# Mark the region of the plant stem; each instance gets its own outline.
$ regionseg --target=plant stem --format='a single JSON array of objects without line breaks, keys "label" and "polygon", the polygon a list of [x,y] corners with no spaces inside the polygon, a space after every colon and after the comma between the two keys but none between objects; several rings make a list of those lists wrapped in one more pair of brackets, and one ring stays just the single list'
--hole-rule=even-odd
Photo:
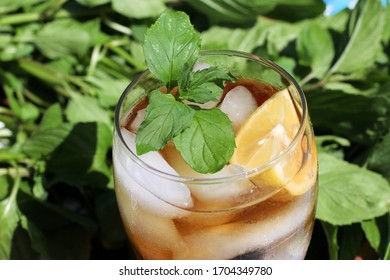
[{"label": "plant stem", "polygon": [[303,88],[303,90],[309,92],[307,91],[312,91],[314,90],[323,88],[325,86],[325,82],[322,80],[320,80],[320,81],[314,84]]},{"label": "plant stem", "polygon": [[26,156],[24,154],[20,153],[0,153],[0,162],[3,161],[4,161],[21,160],[26,158]]},{"label": "plant stem", "polygon": [[108,47],[110,50],[124,58],[127,62],[134,66],[137,71],[141,71],[145,68],[143,64],[140,63],[136,60],[130,55],[128,54],[129,53],[118,46],[117,46],[110,44],[109,43]]},{"label": "plant stem", "polygon": [[0,25],[16,25],[34,22],[42,20],[47,20],[48,18],[59,19],[61,18],[80,17],[94,16],[112,12],[111,7],[103,7],[95,9],[77,9],[71,12],[67,10],[63,9],[60,10],[53,15],[52,16],[48,16],[44,14],[33,12],[35,13],[20,13],[7,15],[0,18]]},{"label": "plant stem", "polygon": [[330,224],[326,222],[321,221],[321,224],[324,230],[326,236],[328,248],[329,258],[332,260],[337,260],[338,258],[338,243],[337,241],[338,227]]},{"label": "plant stem", "polygon": [[313,72],[310,72],[309,74],[300,81],[300,85],[303,86],[313,78],[314,78]]},{"label": "plant stem", "polygon": [[14,177],[18,174],[21,177],[30,177],[31,175],[29,170],[25,168],[19,167],[17,168],[0,168],[0,176],[7,175],[7,174],[13,177]]}]

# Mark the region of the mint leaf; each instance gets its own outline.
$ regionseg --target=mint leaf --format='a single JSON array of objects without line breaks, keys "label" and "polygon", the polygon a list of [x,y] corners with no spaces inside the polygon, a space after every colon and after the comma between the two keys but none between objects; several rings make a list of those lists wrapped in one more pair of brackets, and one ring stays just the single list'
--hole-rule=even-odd
[{"label": "mint leaf", "polygon": [[91,42],[91,38],[89,33],[83,29],[80,23],[72,19],[64,19],[55,21],[49,22],[37,33],[34,42],[43,55],[51,59],[55,59],[69,55],[75,55],[82,56],[86,54]]},{"label": "mint leaf", "polygon": [[390,188],[389,184],[383,177],[378,174],[355,165],[326,154],[319,154],[319,179],[320,185],[319,190],[317,211],[316,215],[318,219],[329,222],[334,225],[347,225],[380,216],[388,212],[390,208]]},{"label": "mint leaf", "polygon": [[375,59],[374,59],[380,46],[380,42],[384,26],[384,13],[380,1],[362,0],[357,3],[357,5],[352,12],[346,31],[348,39],[344,49],[337,61],[330,70],[331,73],[352,73],[368,67],[374,64]]},{"label": "mint leaf", "polygon": [[222,85],[222,81],[231,81],[235,79],[229,72],[222,68],[216,66],[205,69],[199,71],[193,72],[189,69],[187,63],[184,68],[183,72],[179,79],[179,99],[183,100],[187,100],[199,103],[205,103],[209,101],[218,101],[217,97],[222,94],[223,90],[217,83]]},{"label": "mint leaf", "polygon": [[165,146],[167,142],[180,133],[185,129],[190,126],[194,112],[190,107],[180,102],[176,101],[174,97],[170,94],[164,94],[156,90],[150,95],[148,108],[147,106],[145,119],[140,126],[136,138],[136,144],[137,154],[141,155],[150,151],[159,150]]},{"label": "mint leaf", "polygon": [[139,19],[158,16],[162,12],[166,9],[166,7],[163,0],[150,0],[146,1],[132,0],[122,1],[124,0],[112,0],[112,6],[113,10],[120,14],[121,14],[130,18],[135,18]]},{"label": "mint leaf", "polygon": [[365,234],[365,235],[371,246],[375,251],[379,251],[378,250],[380,243],[381,240],[380,231],[376,222],[376,219],[372,219],[370,220],[369,220],[361,222],[361,226]]},{"label": "mint leaf", "polygon": [[137,154],[141,155],[147,152],[159,150],[164,147],[169,140],[173,139],[179,150],[188,164],[195,170],[202,173],[212,173],[221,169],[229,160],[232,155],[235,146],[233,129],[231,123],[226,114],[218,109],[196,111],[182,102],[186,100],[198,103],[204,103],[210,101],[216,101],[218,96],[222,94],[223,81],[234,79],[227,71],[219,67],[213,67],[192,73],[193,67],[199,56],[200,42],[200,35],[192,26],[187,15],[181,12],[176,12],[168,10],[159,17],[154,25],[148,29],[145,36],[144,49],[145,60],[150,72],[167,86],[169,92],[174,86],[178,86],[177,97],[170,94],[163,94],[157,90],[151,93],[144,120],[140,125],[136,139]]},{"label": "mint leaf", "polygon": [[231,157],[235,148],[234,133],[229,118],[218,108],[214,108],[209,110],[202,110],[196,111],[189,128],[185,130],[178,136],[174,138],[174,143],[176,147],[180,152],[187,163],[196,171],[202,173],[214,173],[223,168],[223,167]]},{"label": "mint leaf", "polygon": [[218,101],[217,97],[221,95],[223,91],[223,89],[213,83],[206,83],[204,84],[194,88],[190,88],[187,92],[181,93],[180,92],[179,98],[203,104],[209,101]]},{"label": "mint leaf", "polygon": [[374,146],[368,160],[368,167],[372,170],[376,171],[384,176],[390,183],[390,155],[389,157],[390,151],[390,132],[386,134],[381,142]]},{"label": "mint leaf", "polygon": [[72,123],[87,122],[100,122],[108,124],[106,125],[111,125],[112,121],[111,120],[111,115],[99,105],[98,101],[96,98],[89,96],[85,96],[78,94],[72,94],[69,102],[65,110],[66,115],[68,120]]},{"label": "mint leaf", "polygon": [[322,27],[316,22],[312,22],[303,27],[301,36],[298,37],[297,42],[297,51],[299,59],[299,63],[302,65],[311,67],[311,76],[315,78],[322,78],[324,74],[328,71],[334,57],[334,50],[332,38],[330,34],[326,29]]},{"label": "mint leaf", "polygon": [[325,234],[327,241],[329,256],[330,260],[337,260],[338,258],[339,245],[338,244],[338,238],[339,226],[335,226],[329,223],[322,221],[321,224]]},{"label": "mint leaf", "polygon": [[48,108],[43,115],[39,128],[39,130],[49,129],[54,128],[60,126],[63,122],[62,112],[61,107],[59,103],[55,103]]},{"label": "mint leaf", "polygon": [[[14,181],[11,194],[5,199],[0,201],[0,259],[8,259],[10,258],[12,243],[14,232],[18,225],[20,212],[16,201],[16,197],[19,187],[20,181],[20,177],[17,177]],[[11,180],[7,177],[0,177],[1,186],[7,188],[11,188]]]},{"label": "mint leaf", "polygon": [[183,69],[178,81],[178,85],[179,89],[180,92],[184,92],[188,91],[190,84],[192,70],[188,64],[189,63],[185,63],[183,67]]},{"label": "mint leaf", "polygon": [[43,159],[48,157],[56,148],[60,146],[62,142],[66,139],[72,130],[74,126],[69,123],[63,123],[55,127],[38,129],[32,134],[31,138],[26,141],[22,148],[25,153],[31,157],[37,159]]},{"label": "mint leaf", "polygon": [[[111,146],[112,134],[111,128],[104,123],[97,122],[79,123],[72,126],[69,123],[62,125],[67,128],[63,135],[60,131],[52,129],[55,137],[59,139],[54,139],[56,146],[55,150],[50,152],[50,157],[46,164],[47,172],[55,175],[55,179],[76,186],[83,186],[89,183],[96,187],[101,187],[106,185],[109,179],[111,172],[106,160],[107,154]],[[41,144],[36,153],[49,152],[43,149],[43,145],[50,142],[50,130],[45,131],[45,133],[37,144]],[[61,139],[60,143],[57,142]]]},{"label": "mint leaf", "polygon": [[186,14],[182,12],[176,12],[167,10],[157,19],[156,23],[149,28],[145,35],[144,50],[146,63],[151,73],[163,82],[170,88],[170,83],[178,80],[184,65],[187,62],[190,68],[194,65],[198,58],[201,42],[199,33],[195,30]]},{"label": "mint leaf", "polygon": [[226,80],[231,81],[234,79],[232,75],[226,70],[222,68],[214,66],[208,68],[197,71],[193,73],[192,74],[191,87],[197,87],[205,83],[220,80]]}]

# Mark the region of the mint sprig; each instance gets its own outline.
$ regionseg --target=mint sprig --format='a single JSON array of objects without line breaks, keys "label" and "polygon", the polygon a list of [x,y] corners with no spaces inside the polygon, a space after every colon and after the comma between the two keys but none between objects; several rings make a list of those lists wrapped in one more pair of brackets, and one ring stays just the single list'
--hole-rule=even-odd
[{"label": "mint sprig", "polygon": [[166,145],[169,140],[178,135],[186,128],[190,126],[194,113],[190,107],[180,102],[175,100],[174,96],[170,94],[163,94],[158,90],[156,90],[151,93],[148,106],[146,110],[146,115],[145,119],[141,124],[138,131],[137,138],[138,142],[136,146],[137,152],[139,154],[143,154],[152,151],[160,150]]},{"label": "mint sprig", "polygon": [[203,104],[209,101],[218,101],[217,97],[220,95],[223,90],[221,87],[222,83],[218,83],[218,81],[230,81],[234,79],[226,70],[216,66],[193,72],[188,67],[186,63],[183,72],[179,79],[179,99],[192,101],[194,102]]},{"label": "mint sprig", "polygon": [[[144,121],[140,125],[136,139],[136,148],[139,155],[152,151],[161,150],[172,138],[176,147],[188,165],[196,171],[202,173],[215,173],[227,164],[233,153],[235,147],[234,132],[230,120],[219,108],[215,108],[207,110],[193,104],[189,106],[186,101],[202,104],[211,101],[218,101],[217,97],[223,93],[223,81],[235,79],[226,70],[216,66],[194,72],[191,70],[199,57],[200,47],[200,34],[196,31],[185,13],[166,10],[146,32],[145,41],[143,46],[146,64],[153,75],[167,86],[168,92],[164,94],[157,89],[150,94]],[[177,85],[178,89],[177,94],[173,95],[169,92]]]},{"label": "mint sprig", "polygon": [[165,84],[171,89],[174,85],[172,83],[178,80],[182,72],[184,63],[187,63],[191,69],[197,60],[199,55],[201,39],[199,34],[193,27],[189,19],[188,15],[182,12],[176,12],[168,10],[161,15],[151,27],[147,30],[143,47],[146,64],[151,73]]},{"label": "mint sprig", "polygon": [[196,111],[189,128],[185,130],[181,134],[174,138],[174,144],[185,160],[195,171],[202,173],[213,173],[219,171],[230,159],[235,148],[234,133],[229,118],[218,108],[214,108],[209,110],[200,110]]}]

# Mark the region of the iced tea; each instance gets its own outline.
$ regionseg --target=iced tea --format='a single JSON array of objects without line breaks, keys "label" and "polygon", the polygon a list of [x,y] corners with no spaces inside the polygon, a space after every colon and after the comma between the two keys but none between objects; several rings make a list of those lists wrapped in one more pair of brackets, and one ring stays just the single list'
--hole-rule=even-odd
[{"label": "iced tea", "polygon": [[231,120],[235,133],[236,148],[230,161],[223,169],[213,174],[202,174],[191,169],[171,141],[161,150],[137,156],[135,150],[135,139],[139,125],[144,118],[148,92],[156,88],[163,90],[163,86],[146,71],[127,88],[122,96],[116,112],[116,127],[113,146],[114,173],[116,193],[121,215],[129,238],[138,258],[143,259],[304,259],[311,236],[314,220],[317,191],[317,160],[315,140],[303,93],[295,81],[284,70],[270,62],[246,53],[227,51],[209,51],[203,53],[193,72],[215,64],[228,68],[236,77],[236,81],[225,81],[218,101],[191,105],[206,108],[219,107]]}]

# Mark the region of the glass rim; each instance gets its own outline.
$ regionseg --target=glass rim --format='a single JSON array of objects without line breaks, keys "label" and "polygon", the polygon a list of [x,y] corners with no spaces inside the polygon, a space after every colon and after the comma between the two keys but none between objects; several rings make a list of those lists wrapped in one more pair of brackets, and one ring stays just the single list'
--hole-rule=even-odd
[{"label": "glass rim", "polygon": [[181,183],[202,184],[206,183],[211,184],[233,181],[249,177],[251,174],[260,173],[270,168],[274,165],[292,150],[298,142],[305,130],[308,117],[307,114],[307,102],[303,91],[296,80],[285,70],[280,66],[269,60],[247,52],[232,50],[200,50],[200,57],[205,56],[210,56],[225,55],[239,57],[253,60],[269,67],[283,77],[291,85],[297,90],[300,100],[302,108],[302,114],[299,128],[291,142],[280,154],[272,158],[266,162],[254,168],[245,170],[241,172],[232,175],[226,176],[207,178],[191,177],[187,177],[173,174],[162,171],[148,164],[140,159],[128,146],[121,132],[120,113],[123,102],[129,92],[137,83],[141,79],[151,73],[148,69],[145,70],[135,77],[124,90],[121,95],[116,106],[114,116],[114,132],[113,137],[116,137],[115,131],[119,137],[120,143],[124,148],[127,154],[135,163],[145,170],[163,178]]}]

